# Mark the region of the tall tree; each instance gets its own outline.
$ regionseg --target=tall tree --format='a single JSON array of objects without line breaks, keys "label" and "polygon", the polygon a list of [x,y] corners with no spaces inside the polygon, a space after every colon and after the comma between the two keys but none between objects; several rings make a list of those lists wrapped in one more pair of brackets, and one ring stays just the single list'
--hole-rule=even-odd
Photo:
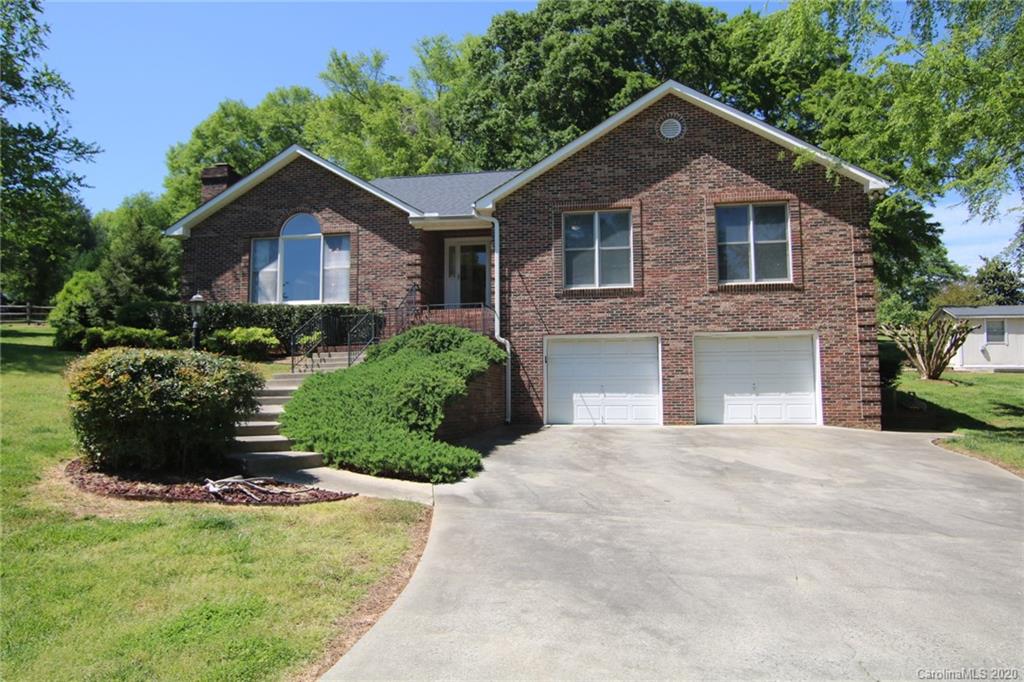
[{"label": "tall tree", "polygon": [[2,284],[4,293],[18,300],[37,303],[46,303],[57,293],[76,267],[78,254],[87,252],[96,246],[97,236],[91,224],[89,212],[78,199],[67,193],[60,192],[52,196],[44,193],[37,194],[32,202],[25,202],[16,218],[5,216],[3,220],[5,226],[2,244]]},{"label": "tall tree", "polygon": [[229,163],[242,175],[249,173],[292,144],[312,145],[305,132],[311,114],[319,98],[308,88],[294,86],[279,88],[271,92],[254,108],[238,100],[226,100],[194,129],[188,141],[174,145],[167,153],[168,172],[164,182],[166,190],[165,201],[175,219],[199,206],[201,190],[199,175],[203,168],[219,162]]},{"label": "tall tree", "polygon": [[[973,214],[994,218],[1004,197],[1024,198],[1024,98],[1018,95],[1024,91],[1024,5],[1018,0],[909,0],[903,17],[898,7],[880,0],[798,0],[785,12],[807,24],[831,27],[847,40],[857,57],[852,71],[837,72],[806,94],[806,105],[820,121],[829,123],[819,142],[829,150],[854,162],[887,162],[883,170],[917,196],[929,200],[953,189],[964,196]],[[788,40],[799,48],[804,35],[793,31]]]},{"label": "tall tree", "polygon": [[441,119],[438,97],[444,92],[446,75],[441,69],[448,66],[443,46],[420,43],[420,56],[425,62],[421,70],[414,74],[418,88],[402,87],[386,69],[386,56],[380,51],[354,55],[333,51],[321,79],[330,93],[320,103],[307,129],[317,152],[336,161],[355,174],[369,178],[387,175],[401,175],[459,171],[465,169],[459,148],[454,144]]},{"label": "tall tree", "polygon": [[522,167],[532,164],[597,124],[667,78],[675,78],[705,92],[721,93],[726,65],[720,38],[726,16],[721,12],[682,0],[636,0],[628,3],[615,0],[582,0],[570,3],[542,0],[534,11],[505,13],[495,16],[483,37],[467,47],[469,88],[461,93],[459,104],[448,112],[455,139],[466,145],[474,167]]},{"label": "tall tree", "polygon": [[983,258],[983,265],[978,268],[975,277],[977,284],[991,300],[994,305],[1017,305],[1024,304],[1024,278],[1015,272],[1008,261],[997,256],[992,258]]},{"label": "tall tree", "polygon": [[0,118],[0,238],[4,245],[0,260],[0,281],[5,293],[37,302],[46,301],[60,286],[76,247],[89,239],[88,231],[81,228],[88,218],[74,194],[84,184],[84,177],[70,169],[70,164],[91,159],[99,150],[96,146],[82,141],[70,134],[65,105],[72,94],[71,86],[54,71],[40,62],[49,28],[40,21],[41,7],[37,0],[4,0],[0,5]]},{"label": "tall tree", "polygon": [[116,210],[99,213],[95,220],[101,230],[108,236],[109,242],[97,271],[100,275],[111,300],[117,305],[138,300],[175,300],[178,296],[178,271],[180,260],[180,243],[164,236],[163,231],[171,222],[171,214],[165,203],[144,192],[126,198]]}]

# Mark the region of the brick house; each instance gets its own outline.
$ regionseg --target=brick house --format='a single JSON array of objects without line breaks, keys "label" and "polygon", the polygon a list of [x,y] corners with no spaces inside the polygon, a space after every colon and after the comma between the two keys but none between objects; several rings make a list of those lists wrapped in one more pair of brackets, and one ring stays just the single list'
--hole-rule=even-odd
[{"label": "brick house", "polygon": [[363,180],[299,147],[292,147],[243,179],[222,165],[203,171],[204,204],[167,230],[184,241],[184,296],[199,292],[209,300],[259,303],[346,302],[388,310],[416,284],[416,305],[434,315],[493,316],[484,328],[512,349],[506,387],[509,415],[512,422],[597,424],[798,423],[878,428],[880,416],[872,266],[868,229],[871,196],[888,188],[886,181],[671,80],[532,167],[524,170]]}]

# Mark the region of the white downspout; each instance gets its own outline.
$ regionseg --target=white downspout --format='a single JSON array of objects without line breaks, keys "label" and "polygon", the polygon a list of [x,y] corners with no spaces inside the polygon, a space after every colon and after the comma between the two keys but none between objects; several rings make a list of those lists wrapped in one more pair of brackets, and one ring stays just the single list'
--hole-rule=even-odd
[{"label": "white downspout", "polygon": [[492,216],[485,216],[478,213],[475,204],[473,208],[474,215],[478,218],[489,221],[493,227],[492,245],[493,259],[493,298],[494,322],[494,338],[506,348],[505,404],[505,423],[510,424],[512,420],[511,385],[512,374],[511,367],[512,357],[510,341],[502,336],[500,327],[501,313],[500,282],[500,256],[501,252],[500,231],[500,222]]}]

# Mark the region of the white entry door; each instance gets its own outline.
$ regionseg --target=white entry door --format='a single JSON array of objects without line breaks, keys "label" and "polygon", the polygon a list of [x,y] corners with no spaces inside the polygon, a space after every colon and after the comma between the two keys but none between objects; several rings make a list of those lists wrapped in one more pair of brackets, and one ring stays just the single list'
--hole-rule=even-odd
[{"label": "white entry door", "polygon": [[490,241],[484,238],[453,238],[445,240],[445,305],[454,307],[465,304],[490,304]]},{"label": "white entry door", "polygon": [[662,424],[659,345],[657,337],[613,337],[567,338],[549,337],[546,349],[546,423],[595,425],[610,424]]},{"label": "white entry door", "polygon": [[818,424],[817,371],[813,335],[787,336],[696,336],[695,342],[696,423],[705,424]]}]

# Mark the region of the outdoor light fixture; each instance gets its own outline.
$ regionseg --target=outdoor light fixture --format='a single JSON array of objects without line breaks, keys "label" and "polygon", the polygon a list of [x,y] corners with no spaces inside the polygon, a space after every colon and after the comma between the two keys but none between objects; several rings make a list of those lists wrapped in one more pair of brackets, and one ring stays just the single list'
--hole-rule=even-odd
[{"label": "outdoor light fixture", "polygon": [[196,293],[190,298],[189,303],[192,315],[192,350],[199,350],[199,325],[198,321],[202,309],[205,304],[205,300],[200,293]]}]

